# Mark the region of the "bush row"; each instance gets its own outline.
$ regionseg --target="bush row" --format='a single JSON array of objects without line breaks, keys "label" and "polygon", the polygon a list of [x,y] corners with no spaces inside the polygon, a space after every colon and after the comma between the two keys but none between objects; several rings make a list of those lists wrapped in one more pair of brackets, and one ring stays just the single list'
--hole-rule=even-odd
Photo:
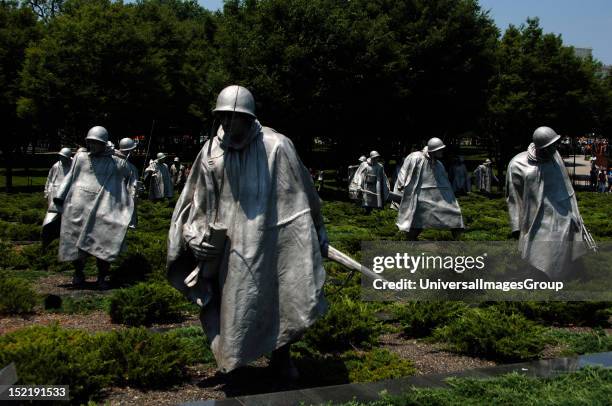
[{"label": "bush row", "polygon": [[20,384],[55,385],[69,385],[73,402],[82,402],[96,397],[102,388],[112,385],[126,385],[144,388],[165,388],[181,382],[185,376],[185,367],[192,363],[208,362],[212,359],[205,337],[200,329],[185,329],[162,334],[150,332],[143,328],[135,328],[92,335],[78,330],[66,330],[55,325],[48,327],[30,327],[0,337],[0,366],[15,361]]},{"label": "bush row", "polygon": [[38,296],[32,287],[29,281],[19,278],[12,277],[5,273],[0,273],[0,314],[10,314],[8,315],[31,313],[38,301]]}]

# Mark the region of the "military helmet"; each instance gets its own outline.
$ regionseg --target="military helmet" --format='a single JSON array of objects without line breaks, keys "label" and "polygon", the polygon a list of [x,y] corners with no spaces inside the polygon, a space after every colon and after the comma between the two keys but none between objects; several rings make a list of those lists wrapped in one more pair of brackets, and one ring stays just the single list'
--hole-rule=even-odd
[{"label": "military helmet", "polygon": [[484,163],[486,164],[490,164],[493,162],[488,158],[487,158]]},{"label": "military helmet", "polygon": [[58,153],[58,155],[68,158],[71,158],[72,152],[70,148],[64,147],[66,148],[62,148]]},{"label": "military helmet", "polygon": [[121,139],[119,143],[119,147],[120,151],[125,152],[130,151],[136,148],[137,147],[137,143],[132,139],[128,137]]},{"label": "military helmet", "polygon": [[375,150],[370,152],[370,158],[376,158],[380,157],[380,154],[376,151]]},{"label": "military helmet", "polygon": [[174,162],[180,162],[180,161],[179,157],[175,157],[174,160]]},{"label": "military helmet", "polygon": [[226,111],[229,112],[237,112],[246,114],[256,118],[255,111],[255,103],[254,98],[250,91],[244,87],[236,85],[232,85],[223,89],[218,96],[215,109],[213,111],[214,113]]},{"label": "military helmet", "polygon": [[360,162],[365,162],[367,159],[365,155],[362,155],[359,159]]},{"label": "military helmet", "polygon": [[166,156],[163,152],[159,152],[157,155],[157,159],[160,160],[158,159],[162,159],[166,158]]},{"label": "military helmet", "polygon": [[86,140],[92,140],[104,143],[106,145],[109,140],[109,136],[108,132],[104,127],[100,126],[93,126],[88,132],[86,138]]},{"label": "military helmet", "polygon": [[533,142],[536,149],[542,149],[547,147],[557,141],[560,137],[552,128],[543,126],[536,129],[533,134]]},{"label": "military helmet", "polygon": [[437,151],[446,147],[442,141],[442,140],[436,137],[432,137],[434,138],[429,139],[427,143],[427,151],[429,152],[433,152]]}]

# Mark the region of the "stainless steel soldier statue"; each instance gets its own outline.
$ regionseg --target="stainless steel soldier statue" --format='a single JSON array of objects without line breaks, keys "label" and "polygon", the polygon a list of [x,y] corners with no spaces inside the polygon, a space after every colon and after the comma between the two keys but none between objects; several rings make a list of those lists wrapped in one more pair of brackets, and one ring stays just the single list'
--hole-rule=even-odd
[{"label": "stainless steel soldier statue", "polygon": [[150,162],[149,166],[145,170],[145,180],[150,180],[149,195],[149,200],[158,200],[166,198],[172,198],[174,194],[173,182],[168,167],[165,163],[166,155],[161,152],[157,154],[157,159]]},{"label": "stainless steel soldier statue", "polygon": [[499,181],[493,173],[491,160],[487,158],[484,163],[478,166],[474,173],[476,185],[477,190],[487,193],[491,193],[491,184],[493,179],[497,184]]},{"label": "stainless steel soldier statue", "polygon": [[185,182],[185,167],[180,161],[180,157],[175,157],[173,163],[170,168],[170,173],[172,177],[173,184],[175,189],[178,190],[182,189]]},{"label": "stainless steel soldier statue", "polygon": [[359,169],[367,159],[363,154],[359,159],[360,163],[356,165],[352,165],[348,167],[348,176],[349,198],[352,200],[359,200],[361,195],[359,191],[351,188],[355,175]]},{"label": "stainless steel soldier statue", "polygon": [[[128,168],[132,174],[132,178],[138,179],[139,177],[138,169],[129,161],[129,157],[132,151],[137,148],[138,144],[131,138],[127,137],[120,140],[119,145],[119,150],[116,155],[126,160],[125,164]],[[137,185],[136,192],[133,197],[134,199],[134,206],[132,219],[129,225],[130,228],[135,228],[138,223],[137,208],[138,196],[142,189],[142,185],[138,180]]]},{"label": "stainless steel soldier statue", "polygon": [[59,160],[50,168],[44,190],[44,194],[48,201],[49,205],[51,205],[56,191],[66,175],[69,171],[72,163],[72,153],[70,148],[63,148],[58,152]]},{"label": "stainless steel soldier statue", "polygon": [[201,306],[201,319],[220,371],[227,372],[250,362],[272,351],[271,365],[284,377],[295,378],[298,374],[289,357],[289,344],[297,340],[327,309],[323,294],[325,274],[322,263],[322,253],[326,255],[328,244],[320,208],[320,201],[308,170],[304,167],[291,141],[271,128],[263,127],[256,118],[254,97],[246,88],[234,85],[223,89],[218,97],[214,114],[221,124],[215,136],[207,141],[193,163],[192,169],[174,211],[168,241],[168,277],[172,285]]},{"label": "stainless steel soldier statue", "polygon": [[370,156],[359,168],[356,172],[349,190],[355,192],[360,192],[362,202],[362,206],[365,210],[369,214],[374,208],[381,210],[388,199],[390,187],[388,179],[384,171],[384,167],[379,163],[380,155],[377,151],[371,151]]},{"label": "stainless steel soldier statue", "polygon": [[422,151],[416,151],[407,156],[400,171],[393,191],[402,195],[397,221],[397,225],[400,230],[408,233],[409,239],[416,240],[423,229],[427,228],[442,229],[451,229],[456,239],[464,228],[461,211],[453,191],[446,172],[440,159],[445,146],[441,139],[435,137],[430,139]]},{"label": "stainless steel soldier statue", "polygon": [[592,237],[586,230],[578,206],[573,188],[563,161],[556,147],[560,136],[550,127],[540,127],[533,133],[533,141],[526,150],[517,155],[509,162],[506,181],[506,195],[512,231],[514,236],[519,238],[519,249],[523,258],[536,268],[552,278],[564,277],[568,264],[586,253],[585,241],[592,241]]},{"label": "stainless steel soldier statue", "polygon": [[75,155],[71,169],[56,193],[49,211],[62,214],[59,250],[59,261],[73,261],[75,269],[73,282],[76,286],[85,282],[83,271],[87,256],[93,256],[97,259],[98,275],[98,283],[101,288],[107,288],[105,279],[111,262],[115,260],[122,250],[128,226],[132,218],[134,208],[133,204],[137,178],[126,164],[126,160],[115,155],[114,150],[107,145],[109,135],[105,128],[97,126],[90,129],[86,138],[88,152],[79,152]]}]

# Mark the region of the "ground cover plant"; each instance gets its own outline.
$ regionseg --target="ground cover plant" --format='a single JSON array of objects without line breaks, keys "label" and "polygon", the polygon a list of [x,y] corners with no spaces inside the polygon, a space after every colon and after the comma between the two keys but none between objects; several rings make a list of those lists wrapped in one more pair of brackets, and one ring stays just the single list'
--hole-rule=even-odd
[{"label": "ground cover plant", "polygon": [[431,389],[415,388],[400,396],[383,396],[381,400],[365,403],[354,401],[342,404],[342,406],[393,406],[424,405],[490,405],[494,404],[515,405],[556,405],[560,404],[569,405],[573,404],[580,405],[607,405],[612,397],[612,370],[608,369],[588,367],[577,372],[565,374],[549,378],[532,378],[516,373],[509,374],[491,379],[479,379],[455,378],[446,380],[448,387]]},{"label": "ground cover plant", "polygon": [[47,327],[35,326],[0,336],[0,364],[5,365],[15,361],[21,384],[61,384],[70,385],[70,393],[73,401],[78,403],[96,397],[102,388],[112,385],[127,385],[145,388],[164,388],[183,381],[186,377],[185,368],[190,364],[211,362],[212,358],[205,338],[201,329],[180,329],[167,333],[155,333],[142,328],[131,328],[125,330],[94,334],[90,334],[74,329],[63,329],[56,325]]},{"label": "ground cover plant", "polygon": [[0,273],[0,314],[24,314],[32,312],[37,302],[37,295],[32,287],[30,282],[25,279],[12,277],[4,273]]},{"label": "ground cover plant", "polygon": [[[566,326],[607,327],[611,311],[610,303],[569,302],[485,303],[473,306],[458,302],[419,302],[415,303],[361,302],[359,273],[348,279],[350,273],[340,265],[327,260],[324,264],[328,275],[325,291],[329,306],[329,313],[316,323],[292,349],[304,385],[316,385],[378,380],[415,374],[414,364],[384,347],[378,336],[387,333],[399,333],[406,339],[428,342],[435,340],[446,349],[503,362],[541,357],[543,345],[557,345],[565,355],[610,349],[608,336],[604,330],[575,332],[556,328]],[[115,322],[138,326],[167,321],[175,322],[187,313],[198,311],[165,282],[166,237],[174,202],[157,202],[141,201],[138,206],[139,222],[137,229],[127,231],[127,249],[113,265],[110,275],[114,290],[109,295],[63,296],[61,308],[47,311],[69,315],[85,315],[97,311],[109,312]],[[196,363],[215,364],[201,327],[173,329],[164,335],[163,343],[147,337],[143,330],[133,330],[108,338],[107,347],[117,361],[103,372],[92,371],[92,382],[75,382],[76,387],[88,387],[91,393],[100,393],[101,388],[111,385],[155,386],[163,382],[183,383],[188,377],[182,367]],[[387,208],[367,216],[360,207],[345,201],[326,201],[322,209],[331,244],[359,260],[362,240],[401,240],[406,237],[395,226],[396,212]],[[30,281],[35,287],[37,280],[59,274],[70,277],[71,265],[57,262],[57,240],[43,253],[39,242],[24,244],[20,240],[1,238],[0,266],[8,277]],[[459,199],[468,228],[461,238],[465,240],[506,240],[510,238],[504,199],[501,195],[486,196],[472,194]],[[29,204],[44,213],[45,201],[40,194],[0,194],[0,200],[11,202],[0,214],[0,220],[14,224],[35,219]],[[603,213],[607,198],[597,194],[579,193],[580,201],[596,212],[584,216],[588,226],[597,240],[610,239]],[[150,358],[161,348],[168,348],[170,353],[183,349],[177,370],[160,368],[160,375],[173,374],[174,379],[147,375],[157,364]],[[440,240],[451,238],[447,231],[425,231],[421,238]],[[146,341],[142,351],[135,359],[128,355],[129,350]],[[87,347],[89,338],[78,338],[82,332],[77,330],[72,340]],[[90,276],[96,275],[95,261],[89,261],[85,272]],[[32,311],[39,312],[44,297],[38,297]],[[89,349],[85,351],[92,360],[96,359]],[[33,360],[30,365],[45,362],[41,359]],[[52,334],[73,336],[68,332],[47,334]]]},{"label": "ground cover plant", "polygon": [[544,328],[518,314],[504,314],[492,307],[486,308],[471,308],[452,320],[443,327],[438,327],[433,333],[433,338],[446,343],[451,350],[479,357],[488,358],[504,362],[515,362],[538,358],[544,349],[547,342]]},{"label": "ground cover plant", "polygon": [[182,317],[183,311],[187,309],[188,304],[182,294],[168,284],[163,282],[156,282],[150,283],[144,282],[131,287],[122,289],[115,291],[110,299],[110,315],[113,322],[134,326],[149,325],[156,323],[170,322],[178,320]]}]

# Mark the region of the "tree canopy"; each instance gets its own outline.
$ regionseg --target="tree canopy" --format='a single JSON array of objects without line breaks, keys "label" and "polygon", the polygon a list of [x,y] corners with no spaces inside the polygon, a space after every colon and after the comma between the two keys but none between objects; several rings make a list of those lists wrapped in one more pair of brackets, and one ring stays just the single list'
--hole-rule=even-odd
[{"label": "tree canopy", "polygon": [[544,33],[535,18],[521,26],[509,26],[502,35],[488,14],[473,0],[228,0],[220,12],[211,12],[200,7],[195,0],[140,0],[134,3],[106,0],[40,1],[0,1],[1,112],[10,124],[2,130],[2,152],[8,152],[7,139],[43,138],[58,146],[59,142],[80,142],[89,126],[106,125],[115,139],[146,131],[154,120],[166,128],[176,126],[198,135],[210,129],[216,95],[224,86],[235,83],[248,87],[255,95],[259,120],[290,136],[306,157],[316,137],[336,149],[339,161],[350,160],[375,146],[386,156],[404,154],[409,147],[435,135],[451,142],[468,133],[483,137],[506,153],[525,146],[535,127],[549,124],[563,135],[610,132],[612,120],[612,79],[599,76],[599,62],[577,58],[560,36]]}]

